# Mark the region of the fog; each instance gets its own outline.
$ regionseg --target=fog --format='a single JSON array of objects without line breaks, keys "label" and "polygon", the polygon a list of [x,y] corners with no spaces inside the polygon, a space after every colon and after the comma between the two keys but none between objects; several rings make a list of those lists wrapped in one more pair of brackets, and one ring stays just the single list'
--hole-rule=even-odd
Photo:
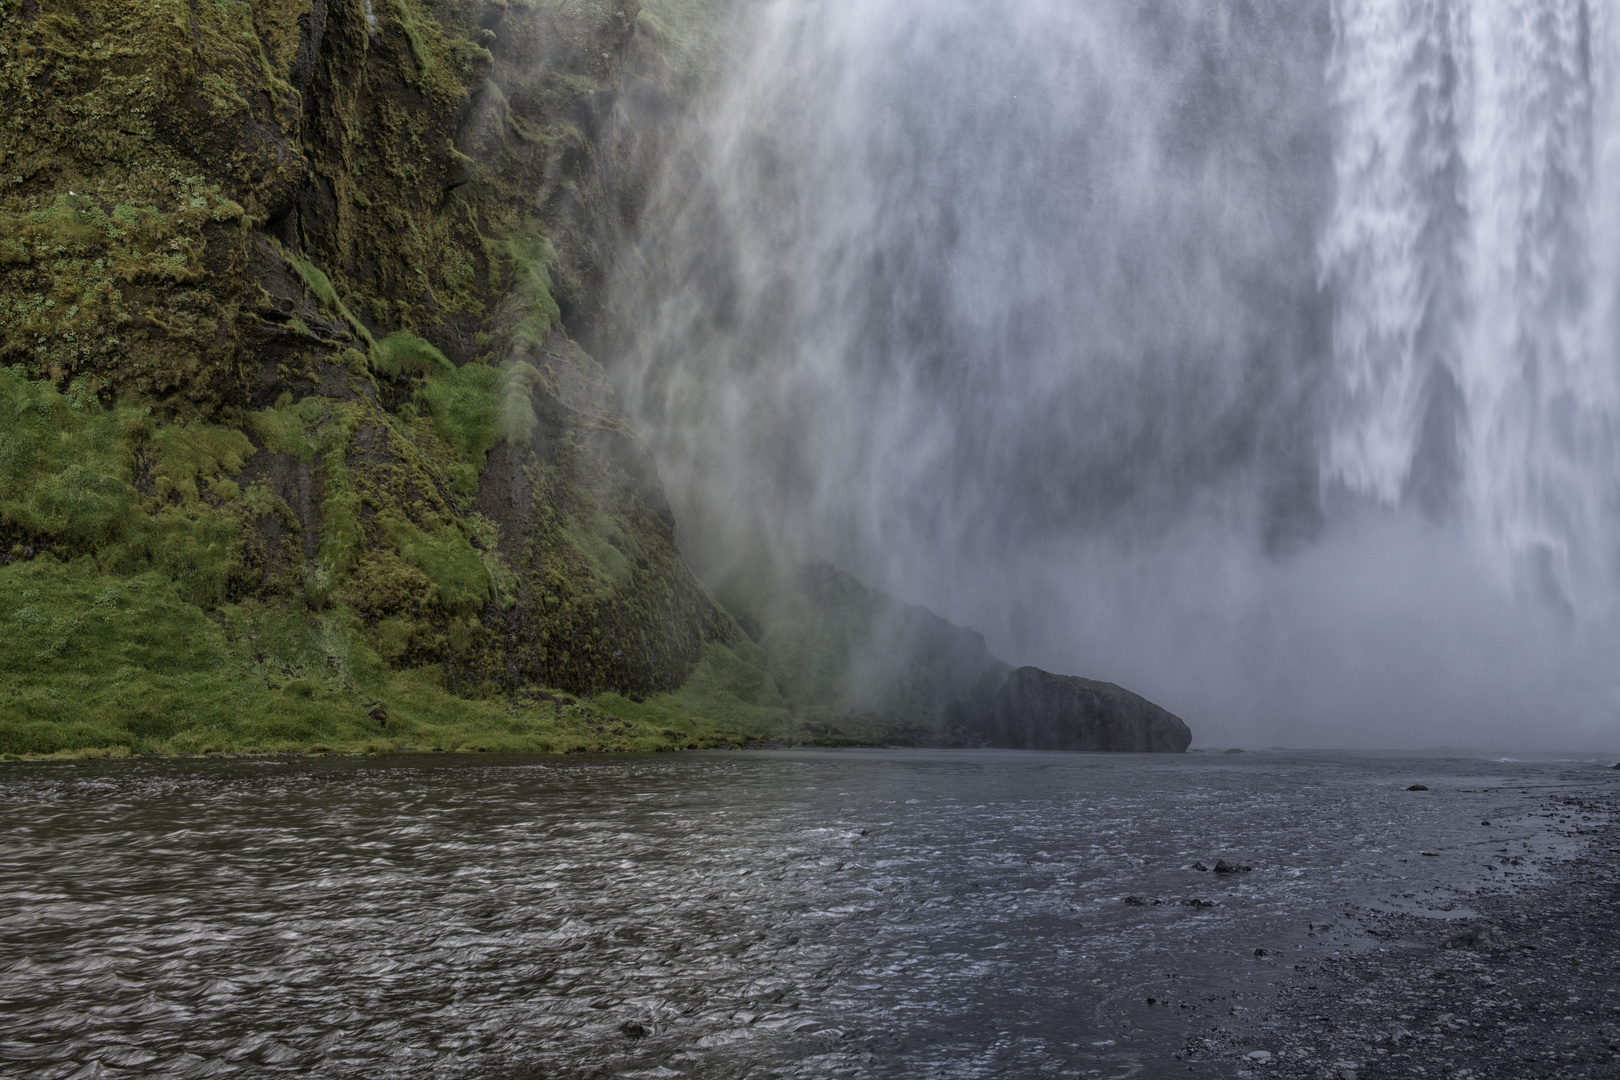
[{"label": "fog", "polygon": [[740,6],[728,65],[671,151],[613,287],[622,397],[657,455],[689,559],[711,576],[762,545],[786,559],[825,558],[889,592],[983,631],[1001,658],[1125,684],[1186,718],[1199,745],[1602,748],[1620,738],[1620,20],[1607,5],[1565,0],[1095,0],[765,1]]}]

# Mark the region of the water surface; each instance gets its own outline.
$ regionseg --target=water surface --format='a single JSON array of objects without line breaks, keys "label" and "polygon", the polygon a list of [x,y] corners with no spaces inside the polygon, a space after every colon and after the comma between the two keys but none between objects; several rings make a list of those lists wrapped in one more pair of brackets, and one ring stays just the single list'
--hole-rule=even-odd
[{"label": "water surface", "polygon": [[[1581,815],[1558,801],[1610,782],[1597,762],[1299,753],[1108,755],[967,751],[786,751],[517,760],[449,758],[10,764],[0,774],[0,1073],[20,1077],[316,1074],[329,1077],[691,1076],[987,1077],[1221,1075],[1218,1065],[1180,1063],[1179,1048],[1263,1001],[1268,986],[1308,955],[1381,947],[1346,920],[1358,907],[1385,906],[1463,919],[1478,888],[1503,888],[1578,850]],[[1192,869],[1220,859],[1254,868],[1231,875]]]}]

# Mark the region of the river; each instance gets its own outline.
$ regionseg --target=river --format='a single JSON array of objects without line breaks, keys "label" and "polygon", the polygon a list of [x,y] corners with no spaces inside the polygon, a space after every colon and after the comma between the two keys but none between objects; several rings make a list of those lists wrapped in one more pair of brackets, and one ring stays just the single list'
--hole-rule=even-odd
[{"label": "river", "polygon": [[[1400,947],[1357,930],[1354,913],[1382,908],[1464,920],[1477,893],[1531,881],[1582,846],[1560,798],[1607,786],[1601,761],[1286,751],[1136,755],[879,750],[730,752],[521,759],[454,757],[12,763],[0,769],[0,1074],[20,1078],[303,1074],[327,1077],[983,1077],[1231,1075],[1218,1061],[1183,1062],[1183,1048],[1262,1004],[1299,961],[1332,953]],[[1251,870],[1200,871],[1222,859]]]}]

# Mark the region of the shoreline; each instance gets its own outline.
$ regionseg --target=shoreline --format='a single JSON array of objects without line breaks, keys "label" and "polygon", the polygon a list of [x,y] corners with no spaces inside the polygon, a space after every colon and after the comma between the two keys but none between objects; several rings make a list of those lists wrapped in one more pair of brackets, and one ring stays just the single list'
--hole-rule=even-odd
[{"label": "shoreline", "polygon": [[1236,1067],[1238,1077],[1274,1077],[1283,1080],[1372,1080],[1383,1077],[1455,1077],[1470,1080],[1596,1080],[1620,1076],[1620,985],[1612,977],[1620,939],[1611,911],[1620,881],[1620,793],[1589,791],[1555,798],[1548,805],[1595,820],[1572,821],[1568,834],[1586,839],[1586,851],[1549,870],[1547,879],[1501,892],[1477,893],[1470,903],[1478,917],[1455,921],[1404,913],[1361,909],[1354,914],[1361,934],[1380,945],[1302,963],[1279,985],[1266,1010],[1243,1024],[1208,1038],[1189,1038],[1180,1055],[1187,1062]]}]

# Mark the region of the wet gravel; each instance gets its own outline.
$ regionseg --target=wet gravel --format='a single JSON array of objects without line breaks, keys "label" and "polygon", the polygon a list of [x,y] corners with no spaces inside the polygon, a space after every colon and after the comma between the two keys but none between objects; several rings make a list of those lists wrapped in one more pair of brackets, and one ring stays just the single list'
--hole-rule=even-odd
[{"label": "wet gravel", "polygon": [[[1374,1080],[1387,1077],[1456,1078],[1460,1080],[1611,1080],[1620,1074],[1620,829],[1614,824],[1620,802],[1610,793],[1550,799],[1540,812],[1585,852],[1551,868],[1546,880],[1510,889],[1483,885],[1462,918],[1441,918],[1364,907],[1349,914],[1337,953],[1300,962],[1255,1016],[1188,1039],[1182,1059],[1196,1066],[1229,1065],[1237,1077],[1274,1077],[1280,1080]],[[1497,867],[1510,865],[1516,857],[1506,844],[1492,852]]]}]

